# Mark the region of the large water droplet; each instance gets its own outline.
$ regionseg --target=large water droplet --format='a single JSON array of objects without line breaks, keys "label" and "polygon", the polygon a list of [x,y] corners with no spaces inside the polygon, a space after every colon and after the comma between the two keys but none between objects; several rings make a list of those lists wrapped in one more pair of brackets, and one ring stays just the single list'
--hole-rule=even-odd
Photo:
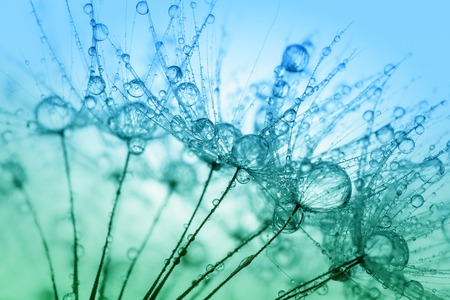
[{"label": "large water droplet", "polygon": [[52,96],[42,100],[35,108],[35,115],[36,121],[40,127],[46,130],[57,132],[63,130],[69,126],[73,121],[75,117],[75,111],[73,107],[68,103],[63,100],[57,96]]},{"label": "large water droplet", "polygon": [[364,264],[366,268],[380,276],[381,275],[385,275],[389,276],[389,272],[396,271],[400,271],[404,269],[409,259],[409,250],[406,241],[399,235],[393,232],[387,232],[381,231],[374,234],[367,238],[365,244],[364,252],[366,255],[364,258]]},{"label": "large water droplet", "polygon": [[104,92],[106,86],[105,82],[102,77],[98,76],[92,76],[89,78],[88,87],[88,91],[93,95],[98,95]]},{"label": "large water droplet", "polygon": [[237,166],[244,169],[258,169],[264,167],[267,162],[269,151],[269,145],[267,141],[262,137],[258,135],[249,134],[241,137],[235,142],[232,149],[233,163]]},{"label": "large water droplet", "polygon": [[[292,214],[295,208],[296,204],[290,202],[277,205],[274,211],[273,216],[273,225],[277,230],[281,229],[285,225],[289,218]],[[295,213],[290,221],[286,227],[283,231],[283,233],[292,233],[298,230],[303,219],[303,213],[299,208]]]},{"label": "large water droplet", "polygon": [[306,68],[309,62],[309,55],[307,51],[304,47],[300,45],[295,44],[287,47],[284,52],[282,59],[281,67],[285,69],[286,71],[291,72],[300,72]]},{"label": "large water droplet", "polygon": [[123,106],[118,112],[117,116],[110,118],[108,125],[113,133],[114,133],[119,137],[127,140],[132,139],[139,138],[144,140],[152,138],[156,126],[150,119],[147,115],[148,107],[147,105],[141,102],[136,102],[134,103],[129,103]]},{"label": "large water droplet", "polygon": [[299,203],[305,208],[314,211],[325,211],[339,207],[347,203],[351,197],[352,187],[351,180],[347,174],[339,165],[327,162],[322,162],[315,165],[309,173],[301,174],[302,179],[299,185]]},{"label": "large water droplet", "polygon": [[108,36],[109,34],[109,30],[107,26],[103,24],[99,23],[95,25],[93,29],[93,38],[97,41],[101,41],[105,40]]},{"label": "large water droplet", "polygon": [[176,91],[177,91],[178,97],[182,104],[189,106],[195,105],[199,100],[199,95],[200,93],[196,85],[192,83],[188,82],[184,82],[184,83],[179,84]]}]

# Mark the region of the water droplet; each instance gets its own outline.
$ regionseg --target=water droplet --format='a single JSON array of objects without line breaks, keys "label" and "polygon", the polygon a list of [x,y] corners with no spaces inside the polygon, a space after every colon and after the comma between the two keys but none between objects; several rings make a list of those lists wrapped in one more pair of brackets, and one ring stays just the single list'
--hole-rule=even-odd
[{"label": "water droplet", "polygon": [[[137,146],[142,143],[138,140],[141,139],[146,140],[152,138],[156,126],[147,115],[148,107],[147,105],[141,102],[135,102],[133,103],[129,103],[125,105],[118,111],[117,115],[109,119],[108,124],[111,131],[119,137],[127,140],[136,139],[132,144]],[[145,146],[144,144],[142,151],[144,150]]]},{"label": "water droplet", "polygon": [[289,72],[300,72],[304,70],[307,66],[309,62],[309,55],[307,51],[304,47],[300,45],[295,44],[287,47],[283,54],[281,66],[284,69]]},{"label": "water droplet", "polygon": [[127,252],[127,257],[129,260],[133,260],[137,257],[138,253],[138,250],[136,248],[132,247],[133,248],[129,248]]},{"label": "water droplet", "polygon": [[207,23],[209,24],[213,24],[215,21],[215,16],[213,14],[209,14],[206,20]]},{"label": "water droplet", "polygon": [[410,200],[411,205],[415,208],[418,208],[422,206],[424,202],[424,199],[422,195],[417,194],[417,195],[412,196],[411,201]]},{"label": "water droplet", "polygon": [[57,96],[52,96],[42,100],[35,108],[35,116],[37,124],[42,128],[50,131],[57,132],[63,130],[69,126],[73,121],[75,117],[76,112],[72,106]]},{"label": "water droplet", "polygon": [[424,294],[424,288],[420,282],[413,280],[409,281],[407,281],[404,286],[403,295],[409,299],[422,299]]},{"label": "water droplet", "polygon": [[288,83],[283,80],[280,80],[280,79],[276,81],[273,87],[272,93],[274,97],[280,98],[284,98],[288,95],[290,87]]},{"label": "water droplet", "polygon": [[137,155],[142,154],[145,150],[146,145],[146,141],[140,138],[133,138],[129,141],[128,146],[128,148],[131,153],[135,155]]},{"label": "water droplet", "polygon": [[291,122],[295,121],[296,115],[296,111],[293,109],[289,109],[284,113],[283,117],[287,122]]},{"label": "water droplet", "polygon": [[245,169],[240,169],[238,172],[237,176],[236,178],[239,183],[244,184],[248,183],[250,180],[250,176],[247,171],[243,170]]},{"label": "water droplet", "polygon": [[97,105],[97,100],[92,96],[86,96],[83,102],[84,106],[90,110],[94,109]]},{"label": "water droplet", "polygon": [[95,25],[93,29],[93,38],[97,41],[101,41],[105,40],[108,36],[109,35],[109,31],[107,26],[101,23],[99,23]]},{"label": "water droplet", "polygon": [[248,134],[250,135],[245,135],[236,140],[234,144],[232,149],[233,161],[235,165],[241,168],[246,169],[258,169],[264,167],[267,161],[268,156],[269,152],[269,145],[267,141],[262,137],[258,135]]},{"label": "water droplet", "polygon": [[444,165],[440,159],[438,158],[426,158],[420,165],[421,171],[420,169],[419,175],[420,179],[425,182],[430,183],[435,183],[439,181],[444,175],[445,169]]},{"label": "water droplet", "polygon": [[415,148],[415,144],[414,140],[407,138],[408,139],[404,139],[398,146],[399,151],[404,154],[408,154],[412,152]]},{"label": "water droplet", "polygon": [[302,179],[299,183],[299,203],[305,208],[315,211],[325,211],[339,207],[347,203],[351,197],[352,187],[351,180],[347,174],[339,165],[327,162],[320,162],[322,163],[315,164],[311,171],[303,175]]},{"label": "water droplet", "polygon": [[146,1],[141,1],[136,4],[136,10],[140,15],[144,15],[148,13],[149,11],[149,9]]},{"label": "water droplet", "polygon": [[384,144],[388,143],[393,140],[394,136],[394,132],[393,128],[390,125],[386,125],[375,132],[376,137],[379,142]]},{"label": "water droplet", "polygon": [[324,56],[328,56],[331,52],[331,48],[329,47],[325,47],[324,49],[323,47],[322,54]]},{"label": "water droplet", "polygon": [[215,198],[214,200],[213,198],[212,204],[215,206],[219,205],[220,201],[219,199]]},{"label": "water droplet", "polygon": [[367,269],[379,276],[386,274],[386,271],[390,272],[395,271],[400,271],[404,269],[409,259],[409,250],[406,241],[400,236],[393,232],[381,231],[374,234],[367,239],[365,243],[365,247],[364,251],[366,255],[364,258],[364,264]]},{"label": "water droplet", "polygon": [[138,79],[134,79],[127,83],[125,88],[130,96],[137,98],[138,98],[144,95],[145,91],[144,93],[145,84],[140,80]]},{"label": "water droplet", "polygon": [[89,4],[85,4],[83,7],[83,11],[87,14],[90,15],[92,13],[93,9],[93,8],[92,4],[88,3]]},{"label": "water droplet", "polygon": [[106,85],[105,82],[102,77],[98,76],[92,76],[89,78],[88,87],[88,92],[92,94],[93,95],[98,95],[104,92],[105,90]]},{"label": "water droplet", "polygon": [[363,115],[363,119],[368,122],[372,122],[374,117],[374,112],[371,110],[367,110],[369,111],[365,111]]},{"label": "water droplet", "polygon": [[175,65],[171,66],[170,66],[166,69],[165,74],[167,78],[170,83],[178,83],[182,78],[182,72],[181,68]]},{"label": "water droplet", "polygon": [[192,132],[194,136],[195,137],[200,140],[207,141],[208,141],[212,140],[215,136],[215,129],[214,125],[209,119],[205,118],[200,118],[193,122],[191,129]]},{"label": "water droplet", "polygon": [[196,104],[199,100],[199,97],[200,93],[196,85],[192,83],[188,82],[184,82],[184,83],[179,84],[176,90],[176,92],[178,96],[178,100],[184,105],[188,106],[192,106]]},{"label": "water droplet", "polygon": [[169,16],[172,18],[178,18],[180,16],[181,12],[181,10],[179,6],[177,5],[173,5],[169,7],[168,12]]},{"label": "water droplet", "polygon": [[401,107],[396,107],[394,110],[394,115],[396,118],[400,118],[404,116],[405,114],[405,109]]},{"label": "water droplet", "polygon": [[69,293],[68,293],[63,296],[63,300],[77,300],[77,298],[75,294],[76,293],[71,293],[73,292]]},{"label": "water droplet", "polygon": [[[274,228],[279,230],[284,227],[289,218],[297,205],[291,202],[287,203],[282,203],[278,204],[274,211],[273,216],[273,224]],[[283,231],[283,233],[293,233],[298,230],[303,219],[303,214],[302,210],[298,209],[292,217],[290,221]]]}]

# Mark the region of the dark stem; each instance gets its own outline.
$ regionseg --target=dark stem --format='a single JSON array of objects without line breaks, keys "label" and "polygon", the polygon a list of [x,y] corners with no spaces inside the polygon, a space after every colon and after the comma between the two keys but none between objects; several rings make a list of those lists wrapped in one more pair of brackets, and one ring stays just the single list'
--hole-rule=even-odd
[{"label": "dark stem", "polygon": [[123,183],[125,178],[129,163],[131,154],[128,150],[127,153],[123,169],[119,179],[119,183],[118,187],[116,191],[116,195],[113,204],[113,206],[108,225],[107,233],[102,251],[101,259],[98,267],[94,283],[91,292],[89,300],[95,300],[95,295],[96,297],[100,277],[104,262],[107,250],[111,242],[111,234],[113,227],[113,223],[115,216],[116,211],[122,189]]},{"label": "dark stem", "polygon": [[147,244],[163,212],[167,206],[172,195],[173,195],[174,189],[173,187],[170,187],[169,191],[166,196],[163,202],[156,213],[155,217],[145,236],[143,241],[137,251],[136,256],[132,260],[130,265],[127,271],[126,276],[124,281],[119,295],[118,300],[121,300],[123,296],[127,283],[130,277],[136,263]]},{"label": "dark stem", "polygon": [[175,247],[173,249],[169,258],[164,261],[164,265],[151,287],[146,294],[143,299],[147,300],[156,287],[159,281],[169,265],[177,250],[180,246],[183,241],[192,222],[196,214],[202,203],[208,187],[212,177],[213,172],[215,168],[215,164],[212,164],[206,181],[203,187],[202,193],[192,214],[189,221],[185,227],[183,232]]},{"label": "dark stem", "polygon": [[109,278],[111,261],[111,257],[109,254],[106,258],[105,265],[102,272],[103,273],[101,282],[98,293],[99,295],[99,299],[107,299],[109,298],[105,297],[106,285],[108,278]]},{"label": "dark stem", "polygon": [[78,242],[79,244],[77,233],[77,224],[75,215],[74,200],[72,183],[71,176],[71,172],[69,163],[67,147],[65,137],[65,133],[63,130],[60,135],[61,139],[61,144],[63,155],[64,164],[68,189],[69,193],[70,211],[70,218],[72,226],[73,236],[73,248],[72,248],[74,264],[73,267],[73,277],[72,290],[76,300],[79,298],[79,294],[78,289],[79,285],[78,268]]},{"label": "dark stem", "polygon": [[52,286],[54,297],[55,300],[58,300],[58,295],[56,285],[55,274],[53,265],[48,245],[47,241],[43,232],[42,228],[38,219],[37,213],[33,205],[29,196],[23,188],[24,187],[21,187],[22,193],[23,193],[26,204],[31,214],[32,219],[40,237],[41,242],[43,246],[48,266],[49,267]]},{"label": "dark stem", "polygon": [[[275,300],[286,300],[291,299],[297,296],[305,296],[313,292],[322,286],[327,282],[332,279],[338,274],[346,273],[349,270],[362,262],[363,256],[359,256],[336,267],[314,278],[291,289],[282,295],[276,298]],[[313,284],[313,287],[308,285]]]},{"label": "dark stem", "polygon": [[182,293],[176,300],[180,300],[187,296],[190,292],[202,282],[206,277],[212,273],[227,260],[242,249],[243,247],[249,243],[255,238],[263,233],[270,226],[270,222],[266,222],[256,232],[251,235],[232,251],[227,253],[227,255],[222,259],[214,264],[214,266],[205,273],[200,276],[200,277],[193,281],[191,286]]},{"label": "dark stem", "polygon": [[151,294],[150,300],[154,300],[157,296],[177,265],[179,265],[182,257],[186,255],[189,247],[208,220],[210,220],[211,217],[220,205],[232,188],[238,174],[239,168],[237,168],[227,186],[225,190],[222,194],[218,201],[211,210],[194,232],[183,248],[184,248],[182,252],[176,257],[172,260],[172,264],[169,270],[161,282],[155,290],[153,294]]},{"label": "dark stem", "polygon": [[252,255],[246,257],[234,271],[224,280],[209,294],[205,298],[205,300],[209,299],[218,291],[229,281],[241,271],[250,265],[254,259],[266,249],[282,232],[288,225],[291,221],[295,214],[300,208],[300,204],[296,204],[292,212],[286,222],[260,249]]}]

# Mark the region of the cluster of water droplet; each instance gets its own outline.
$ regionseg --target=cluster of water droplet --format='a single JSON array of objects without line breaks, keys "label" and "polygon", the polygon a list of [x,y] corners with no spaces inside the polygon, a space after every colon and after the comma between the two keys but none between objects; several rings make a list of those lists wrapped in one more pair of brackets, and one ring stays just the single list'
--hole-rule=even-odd
[{"label": "cluster of water droplet", "polygon": [[[213,10],[216,1],[209,1],[201,17],[196,2],[175,1],[167,10],[167,30],[160,35],[151,3],[144,1],[135,1],[135,19],[145,20],[151,42],[151,61],[143,70],[134,52],[113,39],[112,24],[101,21],[95,3],[84,4],[83,11],[88,18],[91,34],[88,47],[84,48],[68,7],[78,49],[88,69],[81,88],[67,78],[70,94],[59,96],[51,90],[34,104],[34,114],[23,116],[25,131],[35,133],[34,141],[58,135],[60,143],[52,148],[61,148],[63,163],[70,202],[74,240],[80,235],[75,226],[73,204],[75,199],[85,197],[85,187],[93,188],[80,172],[93,173],[97,184],[109,173],[107,183],[94,196],[112,195],[105,190],[117,185],[113,210],[107,219],[92,220],[88,216],[79,232],[86,232],[101,220],[108,224],[108,232],[93,294],[105,295],[101,285],[123,285],[122,294],[135,266],[148,242],[158,257],[147,261],[158,270],[169,241],[184,228],[180,241],[163,267],[183,268],[193,274],[199,273],[196,267],[207,265],[206,271],[191,282],[201,296],[207,296],[211,286],[222,287],[213,280],[221,276],[228,263],[223,261],[236,257],[259,235],[262,246],[254,246],[255,254],[246,256],[231,274],[231,279],[255,261],[262,260],[253,276],[259,280],[280,276],[273,285],[288,284],[276,299],[302,299],[314,292],[320,295],[329,294],[328,281],[341,282],[347,297],[379,299],[384,295],[417,299],[442,299],[450,293],[442,283],[449,280],[450,226],[450,206],[438,194],[448,188],[447,170],[450,159],[450,144],[438,140],[427,147],[421,142],[446,101],[433,105],[421,103],[415,106],[387,108],[389,83],[399,65],[388,65],[380,72],[353,83],[339,83],[337,76],[344,72],[354,57],[352,53],[331,63],[330,59],[345,32],[341,31],[319,50],[308,40],[287,45],[274,64],[274,77],[261,84],[257,83],[250,96],[235,101],[220,98],[220,79],[205,73],[202,40],[215,22]],[[11,149],[0,165],[1,190],[6,195],[16,188],[27,198],[27,189],[40,191],[36,186],[24,187],[31,180],[24,169],[10,159],[22,143],[13,144],[9,138],[11,122],[7,120],[2,142]],[[123,274],[123,254],[114,253],[113,238],[128,246],[125,257],[132,263],[122,282],[117,284],[107,273]],[[161,283],[156,280],[146,299],[161,297],[174,297],[183,291],[171,293],[164,285],[173,268]],[[119,212],[128,215],[128,225],[115,227],[116,206],[123,192],[138,209],[124,203]],[[87,290],[74,267],[71,291],[63,299],[81,299],[78,288]],[[214,264],[206,262],[218,243],[220,248],[237,246]],[[305,261],[321,257],[326,261],[313,266],[324,270],[318,278],[316,270],[304,271]],[[198,210],[207,216],[194,230],[190,225]],[[122,144],[126,144],[125,168],[117,170],[116,162],[121,160]],[[89,242],[88,237],[83,246],[75,244],[74,265]],[[26,200],[27,208],[32,214],[36,227],[41,227],[31,201]],[[51,58],[62,66],[47,39],[43,39]],[[195,192],[201,195],[190,220],[189,215]],[[202,233],[209,225],[217,232],[202,240]],[[190,12],[195,20],[192,32],[186,28]],[[227,189],[210,191],[210,185],[225,184]],[[159,236],[158,221],[169,213]],[[212,200],[212,210],[200,201],[209,196]],[[421,279],[437,275],[442,279],[431,283]],[[204,187],[200,183],[206,168],[210,170]],[[91,253],[85,264],[98,264]],[[262,224],[258,234],[251,235],[249,228],[255,228]],[[145,270],[138,277],[157,277]],[[174,193],[178,199],[177,205],[168,203]],[[78,209],[86,215],[90,210],[90,206]],[[58,198],[68,191],[54,190]],[[45,250],[49,253],[46,241],[40,230]],[[135,243],[145,236],[140,248]],[[164,187],[166,198],[158,196]],[[93,203],[93,196],[81,203]],[[291,260],[300,265],[293,269]],[[212,180],[219,172],[222,178]],[[65,68],[59,67],[66,79]],[[102,210],[94,204],[96,213]],[[33,5],[34,16],[39,19]]]}]

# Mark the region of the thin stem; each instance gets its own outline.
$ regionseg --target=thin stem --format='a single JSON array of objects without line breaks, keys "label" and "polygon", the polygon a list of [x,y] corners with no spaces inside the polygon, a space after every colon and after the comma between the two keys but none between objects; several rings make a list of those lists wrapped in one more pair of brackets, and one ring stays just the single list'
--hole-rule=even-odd
[{"label": "thin stem", "polygon": [[74,200],[73,190],[71,176],[71,172],[69,163],[67,147],[65,137],[65,133],[63,130],[60,134],[61,144],[63,155],[64,164],[68,189],[69,193],[70,211],[70,218],[72,226],[73,236],[73,246],[72,250],[74,263],[73,268],[73,277],[72,290],[76,300],[79,298],[79,293],[78,289],[79,285],[78,268],[78,258],[79,260],[78,251],[78,246],[79,242],[77,234],[77,224],[75,215]]},{"label": "thin stem", "polygon": [[99,298],[97,299],[107,299],[107,297],[105,297],[106,285],[107,282],[109,277],[110,271],[111,260],[111,256],[109,254],[106,258],[105,265],[102,272],[103,273],[101,283],[99,286],[99,292],[98,290]]},{"label": "thin stem", "polygon": [[[336,276],[336,274],[345,273],[349,270],[357,265],[359,265],[362,261],[363,256],[359,256],[336,267],[332,269],[327,272],[316,277],[291,289],[282,295],[276,298],[275,300],[287,300],[300,295],[305,296],[309,294],[317,289]],[[308,287],[312,283],[315,285]],[[299,289],[303,290],[298,291]],[[320,280],[320,282],[316,281]],[[306,289],[302,289],[306,287]]]},{"label": "thin stem", "polygon": [[169,270],[150,298],[150,300],[154,300],[157,296],[177,265],[179,265],[181,258],[187,254],[187,250],[198,234],[206,223],[211,217],[220,205],[232,188],[238,174],[239,168],[237,168],[227,186],[225,190],[220,197],[217,202],[194,232],[187,242],[180,254],[172,260],[172,264]]},{"label": "thin stem", "polygon": [[25,201],[34,223],[40,237],[41,242],[43,246],[48,266],[49,267],[52,286],[54,297],[55,300],[58,300],[58,294],[56,286],[55,274],[53,265],[48,245],[47,241],[43,232],[42,228],[38,219],[37,213],[33,205],[29,196],[26,192],[22,186],[21,188],[22,192],[24,196]]},{"label": "thin stem", "polygon": [[123,169],[121,175],[119,179],[119,183],[118,187],[116,191],[116,195],[113,204],[113,206],[108,225],[107,233],[102,251],[101,259],[98,267],[96,276],[91,292],[89,300],[94,300],[97,292],[100,277],[104,262],[107,250],[112,240],[111,234],[113,227],[113,223],[122,188],[128,167],[131,154],[128,150],[127,153]]},{"label": "thin stem", "polygon": [[169,191],[166,196],[163,202],[160,206],[153,221],[146,234],[142,243],[137,251],[136,256],[132,260],[130,265],[127,271],[126,276],[124,281],[119,295],[118,300],[122,299],[125,289],[132,272],[137,261],[142,253],[148,242],[163,212],[167,206],[172,195],[173,195],[174,189],[173,187],[170,187]]},{"label": "thin stem", "polygon": [[205,298],[205,300],[209,299],[218,291],[230,280],[235,276],[241,271],[250,265],[255,258],[260,254],[277,238],[288,225],[291,221],[295,214],[301,207],[297,203],[289,217],[285,223],[259,250],[255,253],[245,258],[235,270],[224,280],[209,294]]},{"label": "thin stem", "polygon": [[207,277],[212,273],[227,260],[242,249],[243,247],[249,243],[255,238],[264,232],[270,226],[270,222],[266,222],[256,232],[251,235],[232,251],[227,253],[227,255],[222,259],[214,264],[214,266],[208,270],[197,279],[193,281],[191,286],[182,293],[176,300],[180,300],[184,298]]},{"label": "thin stem", "polygon": [[164,261],[164,265],[151,287],[143,298],[147,300],[156,287],[159,281],[169,265],[177,250],[180,246],[185,237],[190,226],[194,218],[202,203],[208,187],[210,183],[215,166],[216,165],[212,164],[206,181],[203,187],[202,193],[192,214],[189,221],[185,227],[183,232],[175,247],[173,249],[169,258]]}]

